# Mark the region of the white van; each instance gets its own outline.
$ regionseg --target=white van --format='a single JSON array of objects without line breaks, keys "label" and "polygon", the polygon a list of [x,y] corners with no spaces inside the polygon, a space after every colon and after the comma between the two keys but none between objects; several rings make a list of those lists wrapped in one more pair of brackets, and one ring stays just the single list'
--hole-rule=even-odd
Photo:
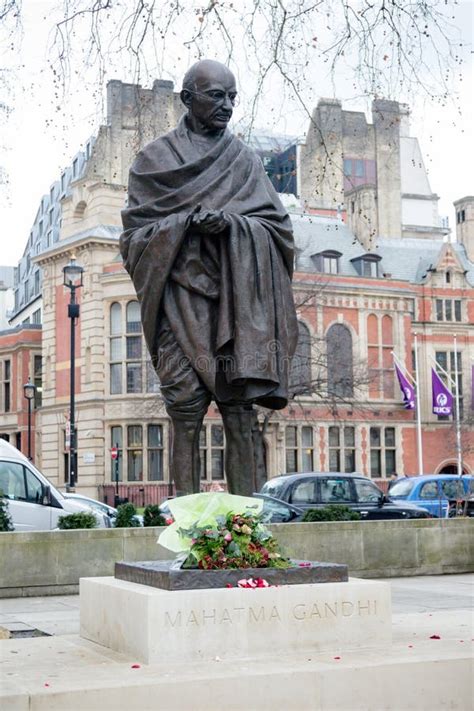
[{"label": "white van", "polygon": [[[26,457],[13,446],[4,440],[0,438],[0,490],[8,503],[8,509],[15,531],[50,530],[57,528],[59,518],[64,515],[86,511],[91,512],[90,508],[84,505],[65,498],[34,466]],[[94,511],[99,527],[110,527],[110,522],[107,516],[99,512]]]}]

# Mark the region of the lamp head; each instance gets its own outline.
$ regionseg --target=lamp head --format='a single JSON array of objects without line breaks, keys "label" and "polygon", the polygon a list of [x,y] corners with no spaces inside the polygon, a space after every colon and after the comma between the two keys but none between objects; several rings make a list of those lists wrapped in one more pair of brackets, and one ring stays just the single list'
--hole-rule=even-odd
[{"label": "lamp head", "polygon": [[23,384],[24,396],[27,400],[31,400],[34,398],[36,390],[36,386],[28,379],[27,383]]},{"label": "lamp head", "polygon": [[84,269],[81,265],[77,264],[75,255],[73,254],[71,258],[69,263],[63,267],[64,281],[65,286],[71,289],[82,287],[83,283],[83,275]]}]

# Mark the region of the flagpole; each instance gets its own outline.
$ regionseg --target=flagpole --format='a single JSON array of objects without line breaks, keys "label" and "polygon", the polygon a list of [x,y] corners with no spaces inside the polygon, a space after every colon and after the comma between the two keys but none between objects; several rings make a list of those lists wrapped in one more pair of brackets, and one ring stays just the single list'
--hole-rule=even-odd
[{"label": "flagpole", "polygon": [[458,359],[457,346],[457,335],[454,333],[454,354],[455,376],[455,384],[456,420],[456,438],[457,460],[457,473],[460,478],[462,475],[462,458],[460,414],[459,395]]},{"label": "flagpole", "polygon": [[416,381],[415,379],[405,367],[401,361],[399,360],[394,351],[391,351],[391,355],[392,355],[396,365],[397,365],[402,372],[405,377],[411,382],[414,387],[416,387]]},{"label": "flagpole", "polygon": [[417,422],[417,438],[418,462],[419,476],[423,475],[423,453],[422,444],[421,421],[420,392],[420,385],[421,383],[419,369],[418,358],[417,334],[415,331],[414,336],[415,376],[416,388],[416,400]]}]

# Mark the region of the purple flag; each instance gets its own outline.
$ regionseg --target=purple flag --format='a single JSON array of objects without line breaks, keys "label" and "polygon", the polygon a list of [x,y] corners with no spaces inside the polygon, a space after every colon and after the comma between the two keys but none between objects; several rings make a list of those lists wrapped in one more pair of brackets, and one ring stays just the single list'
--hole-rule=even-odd
[{"label": "purple flag", "polygon": [[452,414],[453,408],[453,395],[443,382],[433,367],[432,370],[432,410],[434,414],[447,416]]},{"label": "purple flag", "polygon": [[396,363],[395,365],[395,369],[404,401],[405,409],[415,409],[415,393],[414,386],[410,383]]}]

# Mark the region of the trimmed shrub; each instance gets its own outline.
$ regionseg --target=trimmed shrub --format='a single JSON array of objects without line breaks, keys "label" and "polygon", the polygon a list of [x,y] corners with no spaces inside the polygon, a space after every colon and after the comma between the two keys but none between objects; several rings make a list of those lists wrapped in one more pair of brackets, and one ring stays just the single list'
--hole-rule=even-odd
[{"label": "trimmed shrub", "polygon": [[137,518],[137,514],[136,507],[131,503],[126,503],[118,506],[117,511],[117,515],[114,522],[114,527],[118,528],[137,527],[141,526],[139,519]]},{"label": "trimmed shrub", "polygon": [[349,507],[345,505],[332,504],[319,509],[307,509],[303,517],[303,522],[334,521],[351,521],[360,520],[361,518],[360,514]]},{"label": "trimmed shrub", "polygon": [[14,529],[8,507],[8,501],[2,496],[2,492],[0,492],[0,532],[6,532],[13,531]]},{"label": "trimmed shrub", "polygon": [[144,517],[143,524],[145,527],[156,526],[166,526],[166,519],[162,514],[158,504],[145,506],[143,517]]},{"label": "trimmed shrub", "polygon": [[81,529],[91,529],[97,527],[97,521],[95,515],[91,512],[79,512],[59,517],[58,524],[58,528],[62,530]]}]

